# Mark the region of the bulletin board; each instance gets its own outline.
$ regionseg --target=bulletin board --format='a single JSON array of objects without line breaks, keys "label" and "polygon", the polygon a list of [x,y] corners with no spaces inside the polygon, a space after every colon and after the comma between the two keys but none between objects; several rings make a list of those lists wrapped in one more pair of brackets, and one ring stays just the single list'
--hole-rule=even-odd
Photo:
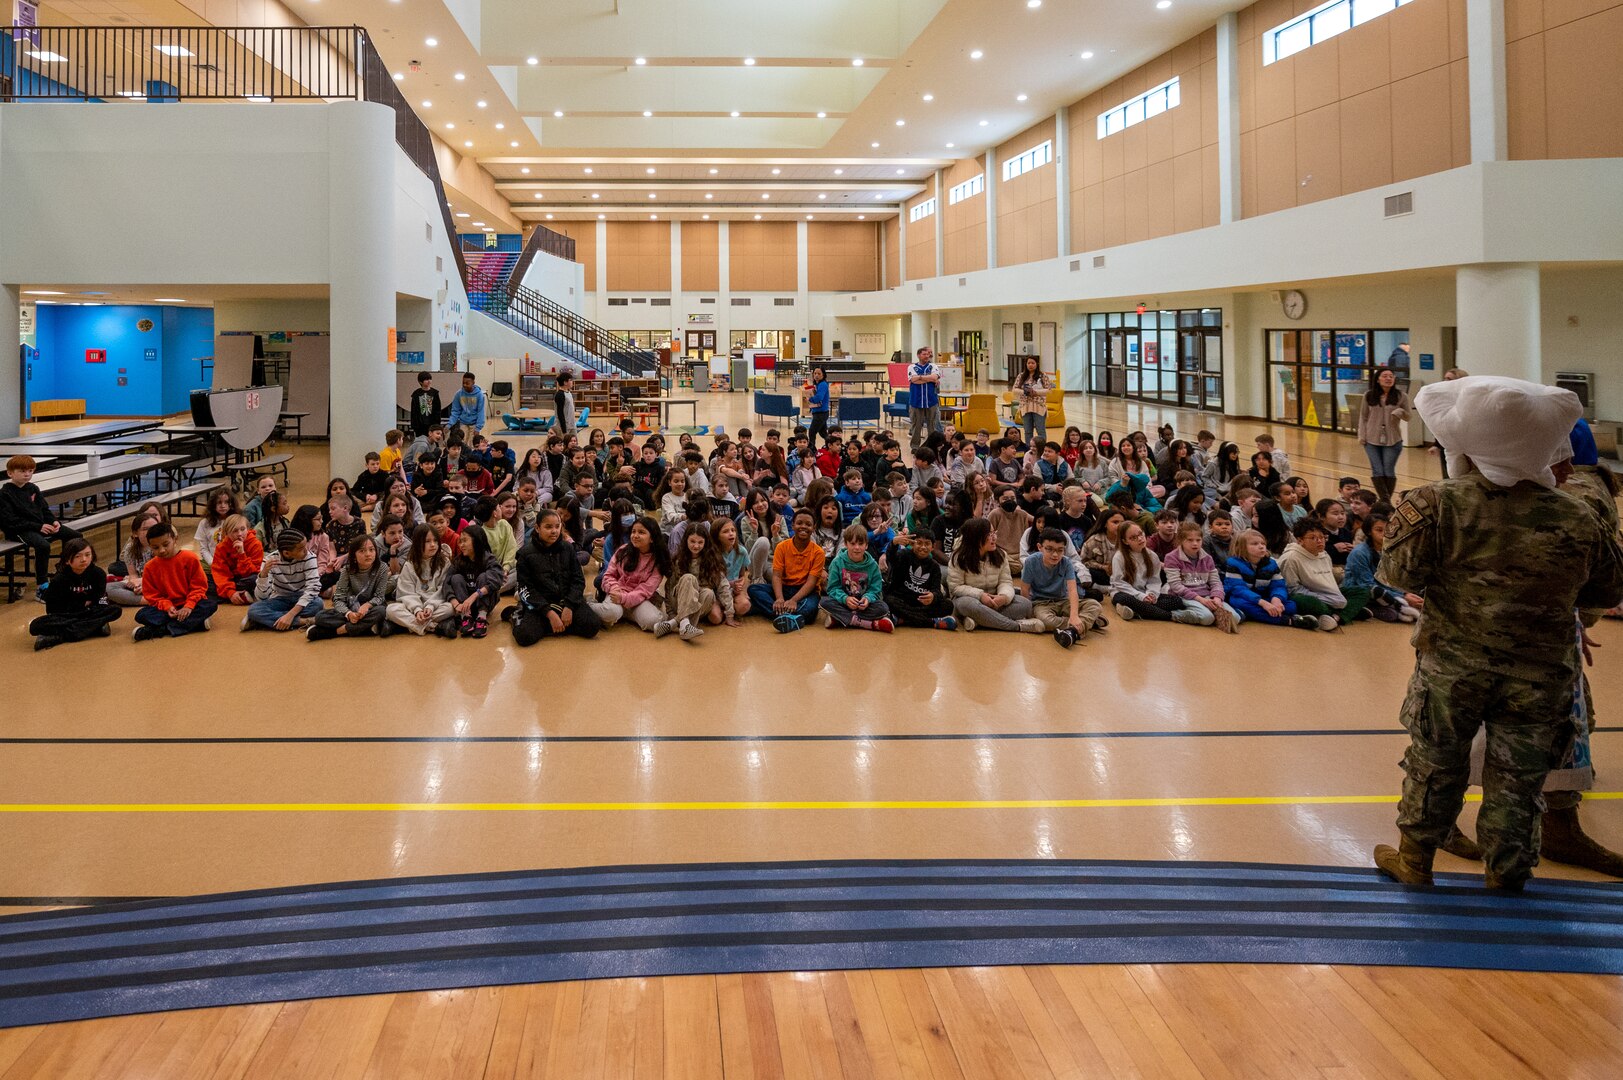
[{"label": "bulletin board", "polygon": [[878,333],[856,333],[855,338],[855,353],[859,355],[883,355],[888,351],[886,336],[882,331]]}]

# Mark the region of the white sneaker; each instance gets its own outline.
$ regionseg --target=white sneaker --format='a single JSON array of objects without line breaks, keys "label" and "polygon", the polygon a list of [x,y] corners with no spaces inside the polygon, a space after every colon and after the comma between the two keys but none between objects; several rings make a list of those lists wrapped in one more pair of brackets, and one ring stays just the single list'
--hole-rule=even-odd
[{"label": "white sneaker", "polygon": [[661,638],[673,632],[676,628],[674,621],[669,619],[658,621],[652,628],[653,636],[657,639]]},{"label": "white sneaker", "polygon": [[687,641],[692,641],[704,635],[704,630],[695,625],[690,620],[684,620],[679,627],[679,635],[682,640]]},{"label": "white sneaker", "polygon": [[212,629],[212,616],[204,620],[202,628],[206,631]]},{"label": "white sneaker", "polygon": [[1339,624],[1335,618],[1329,615],[1320,615],[1318,618],[1318,630],[1328,632],[1338,629]]},{"label": "white sneaker", "polygon": [[977,625],[973,618],[965,617],[961,621],[961,625],[966,632],[973,632]]},{"label": "white sneaker", "polygon": [[1418,609],[1405,605],[1401,605],[1398,610],[1400,620],[1405,623],[1413,623],[1418,621],[1421,617],[1421,613]]},{"label": "white sneaker", "polygon": [[1131,621],[1135,618],[1135,614],[1133,610],[1125,605],[1117,603],[1113,605],[1115,612],[1125,621]]},{"label": "white sneaker", "polygon": [[1018,621],[1019,631],[1025,633],[1040,634],[1048,632],[1043,622],[1038,619],[1032,618]]},{"label": "white sneaker", "polygon": [[245,615],[242,620],[239,629],[243,632],[251,631],[252,625],[250,617]]}]

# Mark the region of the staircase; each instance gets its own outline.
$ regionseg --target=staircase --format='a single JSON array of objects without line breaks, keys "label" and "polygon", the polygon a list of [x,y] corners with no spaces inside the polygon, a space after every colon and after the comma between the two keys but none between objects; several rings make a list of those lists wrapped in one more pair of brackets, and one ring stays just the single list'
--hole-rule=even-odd
[{"label": "staircase", "polygon": [[522,253],[508,252],[466,253],[465,285],[471,308],[489,316],[571,360],[607,376],[648,377],[658,368],[654,352],[632,345],[627,339],[606,329],[521,284],[516,268],[528,266],[536,250],[546,250],[558,235],[538,226]]}]

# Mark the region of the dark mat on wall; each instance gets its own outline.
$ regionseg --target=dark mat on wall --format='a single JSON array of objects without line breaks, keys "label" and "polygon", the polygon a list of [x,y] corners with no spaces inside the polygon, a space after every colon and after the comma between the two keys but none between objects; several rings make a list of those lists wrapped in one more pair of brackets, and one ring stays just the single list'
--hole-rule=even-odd
[{"label": "dark mat on wall", "polygon": [[1521,898],[1491,893],[1469,875],[1440,875],[1434,888],[1397,887],[1372,870],[1239,863],[993,861],[859,861],[606,867],[335,883],[24,914],[0,919],[0,1026],[266,1001],[545,981],[672,974],[966,965],[1214,962],[1397,965],[1623,974],[1623,885],[1535,880]]}]

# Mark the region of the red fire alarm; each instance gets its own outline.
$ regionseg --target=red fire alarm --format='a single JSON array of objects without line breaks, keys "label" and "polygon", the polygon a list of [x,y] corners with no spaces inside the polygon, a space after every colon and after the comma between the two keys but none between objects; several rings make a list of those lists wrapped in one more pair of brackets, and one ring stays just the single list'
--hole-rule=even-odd
[{"label": "red fire alarm", "polygon": [[1141,316],[1144,315],[1147,309],[1145,304],[1139,303],[1136,308],[1137,314]]},{"label": "red fire alarm", "polygon": [[85,352],[85,363],[106,363],[107,355],[105,349],[87,349]]}]

